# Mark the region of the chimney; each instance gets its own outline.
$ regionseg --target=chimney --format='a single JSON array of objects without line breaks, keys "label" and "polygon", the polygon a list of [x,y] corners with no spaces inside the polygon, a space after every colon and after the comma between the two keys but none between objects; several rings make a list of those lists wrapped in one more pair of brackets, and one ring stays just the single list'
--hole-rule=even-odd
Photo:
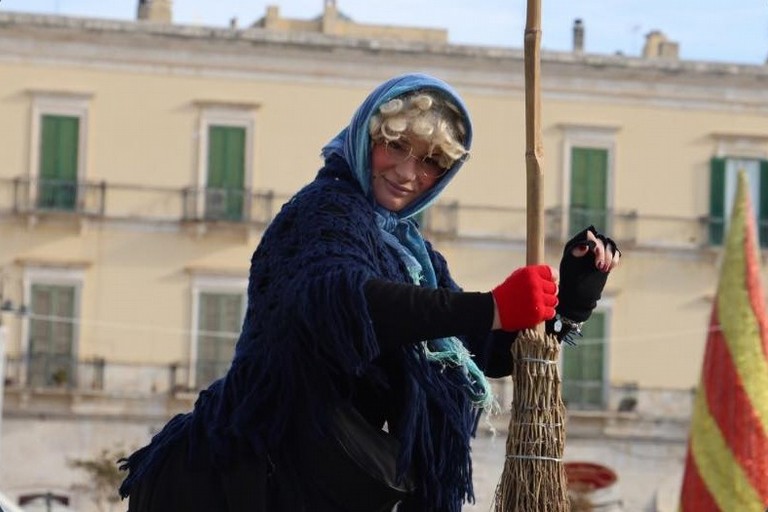
[{"label": "chimney", "polygon": [[584,50],[584,43],[585,31],[583,23],[581,19],[575,19],[573,27],[573,52],[577,54],[582,54]]},{"label": "chimney", "polygon": [[336,34],[337,30],[337,23],[339,20],[339,15],[336,0],[324,0],[324,8],[322,16],[322,27],[321,29],[324,34]]},{"label": "chimney", "polygon": [[679,45],[677,42],[669,41],[661,31],[655,30],[646,35],[646,42],[643,51],[643,57],[647,59],[674,60],[678,60],[679,56]]},{"label": "chimney", "polygon": [[279,6],[272,5],[268,5],[266,8],[265,16],[257,22],[257,25],[263,27],[267,29],[271,29],[276,27],[280,21],[280,17]]},{"label": "chimney", "polygon": [[162,23],[172,23],[172,0],[139,0],[137,18],[138,20]]}]

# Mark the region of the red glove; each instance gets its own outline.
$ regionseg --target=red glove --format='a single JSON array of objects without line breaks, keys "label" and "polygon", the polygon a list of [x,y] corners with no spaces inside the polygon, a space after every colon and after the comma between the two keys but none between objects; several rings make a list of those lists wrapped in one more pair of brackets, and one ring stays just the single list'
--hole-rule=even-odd
[{"label": "red glove", "polygon": [[498,310],[502,329],[506,331],[515,331],[532,327],[555,316],[555,307],[558,303],[557,294],[557,287],[554,281],[551,268],[547,265],[530,265],[516,270],[502,283],[493,289],[492,293]]}]

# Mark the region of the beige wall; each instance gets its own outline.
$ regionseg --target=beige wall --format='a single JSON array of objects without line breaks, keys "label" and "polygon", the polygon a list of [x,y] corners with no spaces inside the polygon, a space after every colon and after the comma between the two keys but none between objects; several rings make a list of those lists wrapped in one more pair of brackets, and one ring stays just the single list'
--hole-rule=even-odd
[{"label": "beige wall", "polygon": [[[30,91],[88,94],[88,124],[85,180],[168,188],[162,192],[110,191],[107,207],[139,221],[117,224],[98,220],[61,226],[46,220],[33,225],[22,219],[5,216],[0,227],[6,234],[0,252],[1,264],[18,279],[30,261],[58,264],[74,261],[86,265],[82,308],[81,355],[101,355],[122,360],[160,362],[188,357],[191,266],[243,274],[259,232],[198,236],[196,231],[178,223],[142,222],[140,216],[153,212],[171,219],[181,206],[180,190],[196,184],[200,170],[200,118],[210,105],[243,111],[252,122],[252,187],[288,196],[312,178],[320,164],[319,149],[348,121],[357,105],[385,72],[371,67],[372,78],[346,77],[347,68],[340,62],[330,69],[333,79],[294,70],[274,73],[250,67],[238,75],[207,64],[231,51],[239,59],[250,59],[249,55],[215,47],[195,65],[191,59],[159,67],[150,51],[143,61],[127,47],[117,47],[119,66],[74,59],[53,63],[42,56],[0,60],[0,104],[1,114],[0,177],[8,179],[29,174],[33,95]],[[656,386],[689,387],[696,383],[711,296],[716,282],[716,250],[660,250],[666,230],[687,229],[708,210],[708,161],[719,149],[716,133],[757,134],[768,132],[768,119],[761,110],[745,112],[741,103],[729,104],[712,89],[707,75],[700,78],[704,101],[680,84],[669,84],[658,97],[640,72],[631,82],[592,77],[590,68],[579,80],[573,77],[572,63],[552,63],[544,91],[545,205],[553,208],[567,203],[565,141],[575,126],[608,129],[614,149],[611,206],[623,211],[636,210],[640,216],[672,216],[691,220],[687,226],[640,221],[638,247],[627,247],[625,263],[608,284],[606,303],[611,309],[610,379]],[[441,57],[422,56],[424,68],[455,79],[474,116],[475,142],[469,163],[443,196],[470,205],[516,207],[518,212],[483,215],[480,227],[521,225],[525,197],[523,99],[518,72],[492,69],[477,55],[464,56],[451,67]],[[437,244],[449,254],[456,276],[470,289],[487,289],[522,261],[521,244],[503,243],[491,246],[437,240]],[[11,320],[11,350],[21,350],[21,329]],[[106,326],[141,323],[144,334]],[[751,148],[768,154],[768,141],[760,138]],[[556,264],[559,248],[552,244],[549,259]],[[756,93],[745,87],[745,102]],[[303,58],[286,51],[299,65]],[[632,92],[646,89],[644,98]],[[10,200],[7,186],[1,195]]]},{"label": "beige wall", "polygon": [[125,72],[81,70],[76,67],[6,65],[0,66],[4,79],[0,89],[3,99],[3,132],[8,134],[0,156],[5,163],[0,176],[10,177],[26,173],[29,167],[30,110],[33,99],[26,91],[34,89],[56,92],[73,91],[90,93],[88,146],[86,179],[112,183],[180,187],[192,184],[197,174],[200,107],[197,102],[212,101],[261,105],[253,112],[254,186],[286,192],[294,191],[313,177],[320,164],[319,150],[348,120],[364,91],[341,87],[330,87],[309,83],[302,84],[238,81]]},{"label": "beige wall", "polygon": [[[258,105],[253,111],[253,188],[271,189],[284,194],[292,193],[312,178],[320,164],[319,149],[345,125],[374,82],[356,85],[309,82],[238,80],[129,72],[83,70],[77,67],[1,64],[0,70],[5,78],[0,85],[4,121],[0,129],[5,143],[0,150],[3,165],[0,176],[12,177],[29,172],[32,90],[59,92],[72,91],[93,94],[89,104],[89,124],[86,179],[112,183],[180,187],[192,184],[198,173],[198,147],[201,100]],[[636,209],[642,214],[692,216],[707,214],[708,164],[717,149],[716,133],[764,134],[768,129],[768,118],[761,113],[735,115],[726,111],[617,105],[609,102],[600,105],[547,99],[545,94],[543,118],[546,206],[562,204],[563,150],[564,124],[616,127],[616,155],[614,204],[621,209]],[[475,141],[470,161],[444,197],[468,203],[524,206],[524,125],[523,97],[520,91],[474,94],[470,91],[463,93],[474,119]],[[758,143],[763,154],[768,154],[768,140]]]},{"label": "beige wall", "polygon": [[[183,236],[115,230],[105,233],[97,226],[82,234],[72,229],[53,237],[48,229],[37,229],[16,238],[13,250],[2,252],[6,268],[12,272],[10,282],[15,285],[5,292],[20,292],[24,269],[37,266],[56,267],[73,263],[82,268],[83,276],[79,331],[79,355],[84,358],[97,356],[124,362],[176,361],[188,355],[191,287],[187,267],[196,263],[219,259],[218,254],[230,252],[229,248]],[[26,344],[20,340],[24,322],[11,316],[6,322],[10,329],[9,353],[19,353]],[[242,261],[243,273],[247,272],[248,254],[241,254],[225,259]],[[1,229],[2,236],[8,234],[8,229]]]}]

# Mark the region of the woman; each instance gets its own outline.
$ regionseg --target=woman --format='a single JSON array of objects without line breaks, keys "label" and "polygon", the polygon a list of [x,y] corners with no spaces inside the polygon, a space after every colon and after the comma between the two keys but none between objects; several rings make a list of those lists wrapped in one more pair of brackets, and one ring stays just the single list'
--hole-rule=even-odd
[{"label": "woman", "polygon": [[[485,376],[508,376],[511,366],[509,351],[515,332],[559,315],[560,337],[589,316],[619,255],[613,243],[590,228],[567,244],[560,272],[563,278],[558,306],[557,271],[547,266],[523,266],[488,293],[463,293],[450,277],[444,258],[423,239],[412,218],[433,203],[463,165],[473,140],[470,118],[459,95],[443,81],[425,75],[409,74],[387,81],[374,90],[355,113],[350,124],[323,149],[325,164],[314,180],[283,206],[253,254],[248,289],[248,306],[234,360],[226,376],[201,393],[192,412],[174,417],[149,445],[133,454],[122,467],[131,470],[120,490],[122,497],[130,496],[130,512],[218,510],[223,511],[360,511],[354,499],[373,500],[372,496],[356,496],[353,487],[332,489],[344,463],[336,451],[323,451],[338,438],[339,411],[361,416],[366,427],[397,441],[394,483],[408,492],[398,511],[459,512],[464,501],[473,500],[469,443],[480,414],[493,403]],[[394,501],[379,505],[389,511]]]}]

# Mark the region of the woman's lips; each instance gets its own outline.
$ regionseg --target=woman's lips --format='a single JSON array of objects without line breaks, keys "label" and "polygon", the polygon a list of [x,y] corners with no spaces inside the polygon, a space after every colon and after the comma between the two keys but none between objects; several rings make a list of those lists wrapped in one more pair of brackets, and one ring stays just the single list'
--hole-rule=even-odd
[{"label": "woman's lips", "polygon": [[406,196],[412,194],[412,190],[385,179],[385,181],[389,189],[394,195],[401,196]]}]

